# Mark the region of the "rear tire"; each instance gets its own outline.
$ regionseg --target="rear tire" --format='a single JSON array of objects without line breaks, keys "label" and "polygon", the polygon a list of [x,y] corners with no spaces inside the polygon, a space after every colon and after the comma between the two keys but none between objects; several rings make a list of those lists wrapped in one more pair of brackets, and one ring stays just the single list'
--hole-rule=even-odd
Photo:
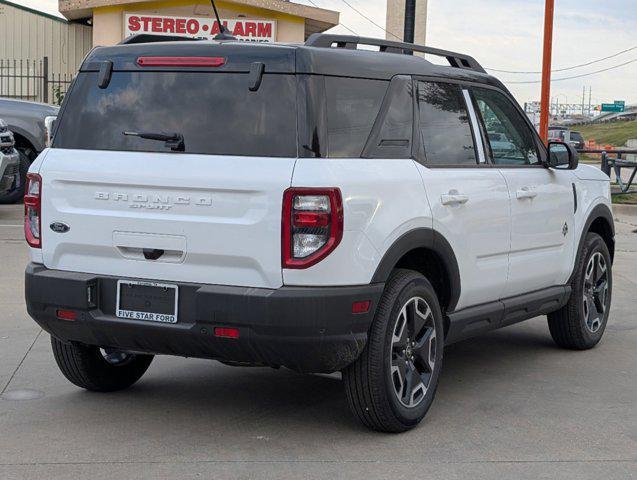
[{"label": "rear tire", "polygon": [[595,233],[587,233],[582,250],[577,259],[576,268],[571,284],[572,293],[568,303],[559,310],[548,315],[548,324],[551,335],[556,344],[563,348],[578,350],[592,349],[602,338],[608,319],[612,294],[612,266],[611,259],[607,246],[601,237]]},{"label": "rear tire", "polygon": [[55,359],[61,371],[68,380],[79,387],[92,391],[101,392],[110,392],[128,388],[140,379],[149,367],[153,359],[153,355],[141,355],[112,351],[103,352],[99,347],[76,344],[67,344],[51,336],[52,347]]},{"label": "rear tire", "polygon": [[385,287],[370,330],[367,344],[358,360],[342,372],[349,404],[352,411],[369,429],[385,432],[404,432],[416,426],[424,417],[433,402],[442,364],[444,337],[442,314],[435,291],[427,279],[419,273],[409,270],[395,270]]}]

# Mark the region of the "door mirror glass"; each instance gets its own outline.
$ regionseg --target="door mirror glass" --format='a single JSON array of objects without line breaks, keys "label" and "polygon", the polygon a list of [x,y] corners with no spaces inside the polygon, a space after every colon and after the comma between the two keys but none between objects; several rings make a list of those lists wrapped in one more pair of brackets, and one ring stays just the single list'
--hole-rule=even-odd
[{"label": "door mirror glass", "polygon": [[565,167],[569,169],[575,169],[578,165],[578,155],[576,150],[569,144],[561,142],[549,142],[548,147],[549,156],[548,165],[550,168]]}]

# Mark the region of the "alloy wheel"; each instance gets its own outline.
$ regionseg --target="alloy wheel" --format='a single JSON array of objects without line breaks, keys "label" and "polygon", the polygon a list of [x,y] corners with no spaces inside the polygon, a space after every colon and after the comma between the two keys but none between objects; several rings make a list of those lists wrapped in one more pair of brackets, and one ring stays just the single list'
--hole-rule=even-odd
[{"label": "alloy wheel", "polygon": [[585,324],[588,330],[592,333],[596,333],[602,325],[607,307],[608,299],[608,271],[606,261],[603,255],[599,252],[595,252],[590,258],[585,271],[583,294],[583,308]]},{"label": "alloy wheel", "polygon": [[397,316],[392,335],[390,367],[391,381],[395,395],[404,407],[413,408],[419,405],[425,397],[435,368],[436,350],[436,331],[433,311],[425,300],[420,297],[413,297],[404,304]]}]

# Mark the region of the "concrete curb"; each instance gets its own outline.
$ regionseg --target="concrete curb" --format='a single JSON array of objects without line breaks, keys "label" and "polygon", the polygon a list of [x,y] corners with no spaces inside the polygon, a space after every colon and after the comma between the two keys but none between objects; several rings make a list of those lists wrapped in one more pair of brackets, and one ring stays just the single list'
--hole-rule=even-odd
[{"label": "concrete curb", "polygon": [[637,217],[637,205],[627,204],[612,204],[613,214],[616,216],[620,215],[624,216]]}]

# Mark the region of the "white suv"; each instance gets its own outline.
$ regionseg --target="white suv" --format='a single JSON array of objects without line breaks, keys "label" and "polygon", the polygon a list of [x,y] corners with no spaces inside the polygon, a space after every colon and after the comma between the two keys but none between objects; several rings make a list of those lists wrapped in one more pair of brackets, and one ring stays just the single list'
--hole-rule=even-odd
[{"label": "white suv", "polygon": [[[591,349],[602,337],[609,313],[614,235],[608,177],[593,167],[579,166],[573,148],[555,142],[546,149],[507,89],[469,56],[429,48],[358,37],[315,35],[304,45],[263,45],[235,42],[173,41],[169,38],[132,37],[119,46],[94,49],[87,57],[61,111],[52,147],[43,152],[30,169],[26,201],[25,229],[32,259],[26,271],[26,296],[30,315],[51,335],[56,361],[68,380],[88,390],[109,391],[129,387],[143,375],[155,354],[208,358],[234,365],[284,366],[303,372],[342,372],[351,409],[371,429],[400,432],[417,425],[431,405],[441,369],[445,344],[547,313],[552,336],[561,347]],[[410,53],[415,51],[444,56],[451,66],[438,66]],[[378,46],[379,52],[356,49],[362,43]],[[507,148],[493,148],[489,139],[496,138]]]}]

